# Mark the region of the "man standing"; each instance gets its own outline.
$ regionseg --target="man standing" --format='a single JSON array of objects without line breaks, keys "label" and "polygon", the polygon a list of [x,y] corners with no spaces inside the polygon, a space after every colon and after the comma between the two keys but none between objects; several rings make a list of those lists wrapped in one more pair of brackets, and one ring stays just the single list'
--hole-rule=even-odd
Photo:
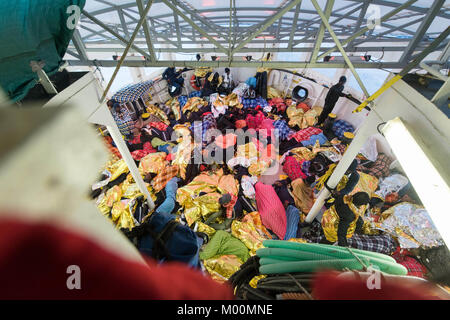
[{"label": "man standing", "polygon": [[228,91],[226,92],[230,93],[233,86],[233,79],[229,68],[225,68],[225,72],[223,75],[223,87]]},{"label": "man standing", "polygon": [[339,98],[340,97],[347,97],[349,96],[343,93],[342,92],[347,79],[345,76],[341,76],[338,83],[330,88],[330,89],[325,99],[325,105],[322,112],[319,117],[318,120],[317,125],[321,125],[332,111],[335,105]]}]

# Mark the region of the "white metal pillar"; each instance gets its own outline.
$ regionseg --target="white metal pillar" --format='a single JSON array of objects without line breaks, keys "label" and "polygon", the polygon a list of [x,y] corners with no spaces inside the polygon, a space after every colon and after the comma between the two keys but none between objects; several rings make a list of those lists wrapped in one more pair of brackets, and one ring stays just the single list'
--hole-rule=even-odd
[{"label": "white metal pillar", "polygon": [[[364,122],[358,130],[352,142],[347,149],[326,184],[332,189],[336,187],[355,158],[369,137],[377,132],[377,126],[381,120],[373,110],[367,117]],[[324,204],[326,199],[330,196],[330,192],[324,187],[321,191],[313,206],[309,212],[305,220],[306,222],[311,223],[316,216],[318,215]]]}]

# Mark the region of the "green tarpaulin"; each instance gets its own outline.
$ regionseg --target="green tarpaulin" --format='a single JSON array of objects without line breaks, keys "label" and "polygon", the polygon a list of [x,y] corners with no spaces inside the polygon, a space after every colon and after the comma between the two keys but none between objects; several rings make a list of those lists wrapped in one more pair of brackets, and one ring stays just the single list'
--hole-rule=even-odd
[{"label": "green tarpaulin", "polygon": [[43,69],[48,75],[55,74],[62,63],[62,59],[73,35],[75,14],[84,8],[85,0],[0,0],[0,85],[12,101],[18,101],[24,98],[30,89],[34,87],[38,80],[38,76],[32,69],[30,63],[34,61],[46,63]]}]

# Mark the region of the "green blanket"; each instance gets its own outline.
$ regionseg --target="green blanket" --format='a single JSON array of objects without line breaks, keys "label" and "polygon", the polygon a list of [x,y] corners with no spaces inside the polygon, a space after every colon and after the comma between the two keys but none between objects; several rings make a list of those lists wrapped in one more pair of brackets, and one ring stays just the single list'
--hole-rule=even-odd
[{"label": "green blanket", "polygon": [[221,230],[218,230],[213,236],[200,253],[199,256],[201,260],[205,260],[216,256],[229,255],[235,255],[241,259],[244,263],[249,257],[249,251],[245,244],[238,239],[234,237],[229,233]]}]

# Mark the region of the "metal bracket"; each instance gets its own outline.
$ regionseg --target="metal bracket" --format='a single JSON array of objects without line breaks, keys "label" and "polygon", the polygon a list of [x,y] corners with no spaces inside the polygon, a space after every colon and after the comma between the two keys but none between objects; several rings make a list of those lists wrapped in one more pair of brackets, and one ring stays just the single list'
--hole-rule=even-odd
[{"label": "metal bracket", "polygon": [[32,71],[38,75],[40,83],[44,88],[47,93],[51,95],[55,95],[59,93],[58,92],[43,69],[44,65],[45,67],[45,62],[43,61],[31,61],[30,64]]}]

